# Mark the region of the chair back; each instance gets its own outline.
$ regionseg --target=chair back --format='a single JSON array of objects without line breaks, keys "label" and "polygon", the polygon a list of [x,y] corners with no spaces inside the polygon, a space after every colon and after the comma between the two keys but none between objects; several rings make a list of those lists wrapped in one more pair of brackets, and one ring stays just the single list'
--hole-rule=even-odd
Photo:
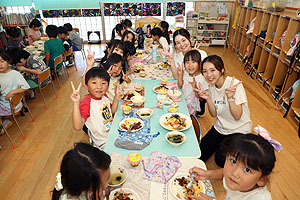
[{"label": "chair back", "polygon": [[39,85],[46,80],[49,79],[50,75],[50,68],[48,67],[47,69],[43,71],[41,75],[39,75],[39,79],[38,80]]},{"label": "chair back", "polygon": [[57,67],[61,62],[62,64],[63,59],[62,58],[62,53],[61,55],[56,57],[54,60],[54,67],[55,71]]},{"label": "chair back", "polygon": [[202,135],[201,125],[200,124],[196,116],[194,115],[190,115],[190,117],[192,121],[193,126],[198,142],[199,143],[200,143]]},{"label": "chair back", "polygon": [[68,51],[64,51],[63,53],[64,55],[64,59],[65,61],[66,57],[72,55],[73,51],[72,47],[70,47]]},{"label": "chair back", "polygon": [[13,114],[15,109],[15,108],[21,101],[23,97],[24,93],[17,93],[19,94],[15,94],[10,100],[10,104],[12,112]]}]

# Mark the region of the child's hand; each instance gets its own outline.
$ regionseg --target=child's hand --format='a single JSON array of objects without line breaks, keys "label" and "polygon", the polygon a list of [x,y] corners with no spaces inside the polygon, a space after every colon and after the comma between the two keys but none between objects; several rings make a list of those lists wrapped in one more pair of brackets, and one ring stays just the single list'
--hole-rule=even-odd
[{"label": "child's hand", "polygon": [[23,72],[26,71],[26,68],[22,66],[18,66],[17,71]]},{"label": "child's hand", "polygon": [[184,72],[183,71],[183,63],[179,64],[181,63],[177,63],[179,67],[177,67],[177,73],[179,77],[182,77]]},{"label": "child's hand", "polygon": [[234,85],[234,81],[235,77],[232,77],[232,78],[231,82],[230,87],[225,89],[225,93],[228,99],[232,98],[234,95],[236,91],[238,85],[242,83],[241,82],[240,80],[237,84]]},{"label": "child's hand", "polygon": [[89,68],[93,67],[95,61],[94,58],[95,52],[93,52],[92,56],[89,51],[90,50],[87,50],[88,54],[87,58],[86,59],[87,68],[88,66]]},{"label": "child's hand", "polygon": [[191,168],[189,171],[190,174],[194,173],[194,179],[197,180],[204,180],[208,178],[207,171],[200,168]]},{"label": "child's hand", "polygon": [[80,102],[80,89],[82,84],[81,81],[77,89],[76,90],[73,83],[71,80],[71,84],[73,91],[73,92],[71,96],[71,100],[72,99],[74,103],[76,103]]},{"label": "child's hand", "polygon": [[131,81],[132,80],[128,77],[127,73],[126,75],[122,69],[123,78],[122,76],[122,78],[126,83],[130,83]]},{"label": "child's hand", "polygon": [[201,83],[199,81],[199,85],[200,89],[194,88],[192,89],[199,94],[198,95],[198,96],[206,100],[210,98],[210,96],[209,92],[204,90],[204,88],[203,88]]},{"label": "child's hand", "polygon": [[119,101],[122,97],[123,99],[124,93],[122,92],[123,88],[122,90],[120,86],[117,86],[115,92],[115,96]]},{"label": "child's hand", "polygon": [[9,101],[12,96],[13,96],[13,92],[11,90],[10,93],[9,91],[5,97],[5,100]]},{"label": "child's hand", "polygon": [[190,199],[201,200],[211,200],[213,199],[209,196],[201,192],[199,192],[197,196],[195,195],[189,195],[186,197],[192,198]]}]

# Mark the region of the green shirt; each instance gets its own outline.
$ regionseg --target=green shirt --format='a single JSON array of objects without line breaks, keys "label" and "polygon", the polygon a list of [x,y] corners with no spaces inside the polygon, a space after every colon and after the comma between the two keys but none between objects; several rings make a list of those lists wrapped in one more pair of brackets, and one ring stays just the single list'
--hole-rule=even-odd
[{"label": "green shirt", "polygon": [[[59,56],[61,55],[64,50],[64,47],[62,41],[60,39],[56,38],[57,39],[51,39],[47,40],[44,44],[44,52],[46,53],[50,53],[50,57],[49,64],[48,66],[52,69],[54,69],[54,59]],[[57,68],[60,68],[62,65],[62,63],[60,63]]]}]

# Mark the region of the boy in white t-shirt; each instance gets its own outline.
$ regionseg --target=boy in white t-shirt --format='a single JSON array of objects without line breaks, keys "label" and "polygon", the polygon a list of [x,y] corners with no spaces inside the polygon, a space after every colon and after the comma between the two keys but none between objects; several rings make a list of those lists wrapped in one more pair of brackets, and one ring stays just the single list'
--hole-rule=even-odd
[{"label": "boy in white t-shirt", "polygon": [[73,94],[72,92],[71,98],[74,102],[73,117],[73,126],[76,131],[82,130],[84,123],[88,129],[88,134],[92,145],[100,149],[104,149],[112,123],[113,119],[113,115],[117,110],[119,101],[123,94],[118,87],[112,103],[111,104],[106,94],[109,86],[110,77],[108,73],[104,69],[96,67],[97,68],[92,68],[86,73],[85,78],[85,84],[87,85],[89,93],[80,101],[80,91],[81,83],[76,90],[72,82]]}]

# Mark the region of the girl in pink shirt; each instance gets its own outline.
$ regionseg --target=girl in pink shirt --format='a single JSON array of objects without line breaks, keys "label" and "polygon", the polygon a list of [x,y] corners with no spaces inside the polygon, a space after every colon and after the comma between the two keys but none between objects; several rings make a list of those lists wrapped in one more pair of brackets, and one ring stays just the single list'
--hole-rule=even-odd
[{"label": "girl in pink shirt", "polygon": [[28,35],[29,44],[31,45],[34,41],[39,40],[40,40],[41,34],[41,32],[39,30],[42,25],[40,21],[38,19],[34,19],[30,22],[29,26]]}]

